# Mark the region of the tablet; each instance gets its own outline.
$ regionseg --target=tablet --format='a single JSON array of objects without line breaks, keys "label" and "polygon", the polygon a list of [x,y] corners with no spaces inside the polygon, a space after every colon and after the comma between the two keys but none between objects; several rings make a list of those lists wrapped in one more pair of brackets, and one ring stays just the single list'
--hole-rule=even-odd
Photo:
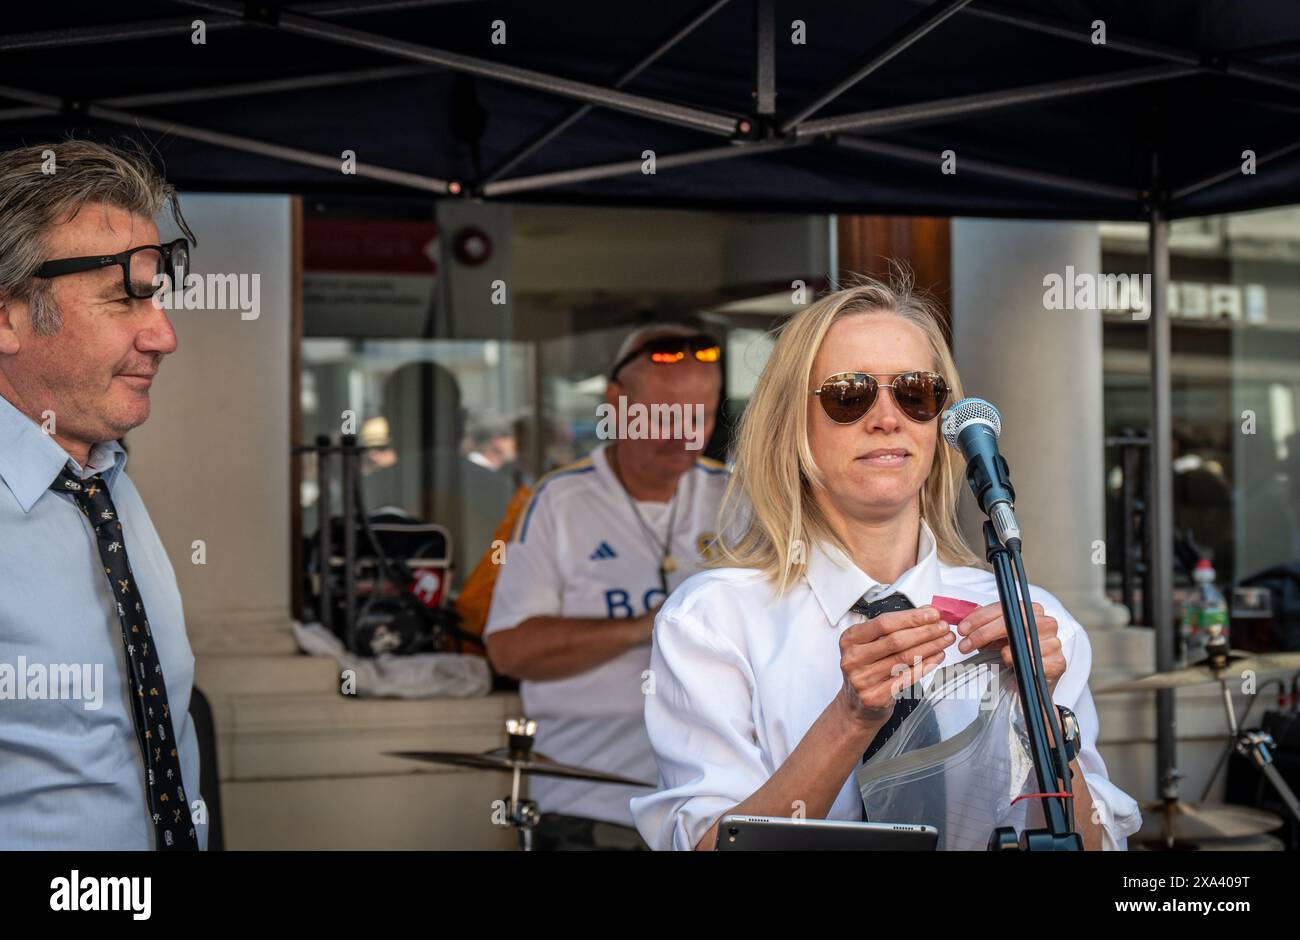
[{"label": "tablet", "polygon": [[938,841],[938,831],[934,826],[874,822],[765,817],[741,815],[727,815],[720,821],[715,848],[720,851],[934,851]]}]

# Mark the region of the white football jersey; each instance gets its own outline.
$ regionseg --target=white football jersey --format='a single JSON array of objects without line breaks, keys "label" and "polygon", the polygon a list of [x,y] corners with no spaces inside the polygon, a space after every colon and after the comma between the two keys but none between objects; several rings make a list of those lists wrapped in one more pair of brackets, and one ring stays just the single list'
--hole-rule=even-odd
[{"label": "white football jersey", "polygon": [[[673,516],[671,553],[677,568],[667,576],[669,593],[698,570],[715,536],[717,515],[729,473],[724,464],[702,457],[680,479],[674,503],[636,502],[645,526],[636,518],[628,495],[606,461],[606,444],[584,459],[540,478],[517,524],[497,579],[484,635],[510,629],[531,617],[616,618],[639,616],[667,598],[660,584],[659,567],[671,509]],[[524,714],[538,722],[536,750],[558,761],[656,783],[658,772],[644,724],[644,694],[653,694],[653,676],[649,675],[651,645],[635,647],[587,672],[563,679],[521,682]],[[541,812],[562,813],[633,825],[628,800],[652,790],[533,776],[529,789]]]}]

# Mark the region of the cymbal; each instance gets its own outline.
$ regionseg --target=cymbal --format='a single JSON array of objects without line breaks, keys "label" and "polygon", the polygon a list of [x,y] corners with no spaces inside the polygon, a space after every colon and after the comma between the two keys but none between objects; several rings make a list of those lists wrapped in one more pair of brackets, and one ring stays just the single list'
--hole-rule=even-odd
[{"label": "cymbal", "polygon": [[[1138,678],[1115,683],[1096,690],[1094,694],[1112,694],[1126,692],[1154,691],[1215,682],[1220,680],[1206,659],[1196,664],[1184,668],[1154,673]],[[1300,670],[1300,652],[1288,652],[1245,655],[1229,653],[1225,675],[1238,676],[1248,671],[1260,674]]]},{"label": "cymbal", "polygon": [[1237,839],[1269,833],[1283,824],[1280,817],[1258,809],[1230,804],[1194,803],[1156,801],[1142,805],[1142,827],[1129,839],[1144,842],[1164,842],[1170,829],[1176,842],[1200,842],[1204,840]]},{"label": "cymbal", "polygon": [[[1194,843],[1187,842],[1175,843],[1172,850],[1221,851],[1286,851],[1286,844],[1280,839],[1270,835],[1258,835],[1241,838],[1225,839],[1209,839]],[[1164,839],[1144,839],[1139,841],[1134,837],[1130,837],[1127,848],[1131,851],[1163,851],[1169,848]]]},{"label": "cymbal", "polygon": [[480,753],[440,751],[419,751],[385,752],[387,755],[426,762],[486,770],[512,771],[517,768],[526,774],[652,788],[657,785],[617,775],[572,765],[563,764],[535,751],[526,759],[511,758],[509,748],[503,747],[491,751]]}]

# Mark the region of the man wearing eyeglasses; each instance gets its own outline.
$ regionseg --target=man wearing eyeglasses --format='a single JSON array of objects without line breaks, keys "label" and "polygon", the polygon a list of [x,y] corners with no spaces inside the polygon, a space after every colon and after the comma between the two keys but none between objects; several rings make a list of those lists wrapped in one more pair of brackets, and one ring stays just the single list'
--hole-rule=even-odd
[{"label": "man wearing eyeglasses", "polygon": [[[655,693],[655,678],[648,673],[654,614],[670,592],[699,569],[712,541],[727,474],[723,464],[703,458],[702,446],[711,435],[722,388],[718,341],[685,326],[661,325],[629,335],[614,359],[605,397],[609,410],[660,409],[659,414],[702,413],[702,427],[659,425],[613,424],[620,433],[581,461],[542,477],[518,519],[496,582],[484,635],[490,659],[498,672],[519,678],[525,714],[538,723],[535,750],[557,761],[653,784],[658,773],[643,721],[645,695]],[[540,849],[637,849],[645,846],[633,827],[628,800],[651,789],[535,777],[528,784],[542,816],[533,844]]]},{"label": "man wearing eyeglasses", "polygon": [[207,832],[200,794],[197,738],[188,713],[194,664],[173,569],[139,494],[126,474],[122,436],[149,418],[151,385],[178,339],[155,296],[161,275],[177,280],[189,247],[184,239],[162,246],[154,220],[168,203],[179,227],[188,234],[173,190],[141,155],[80,140],[26,147],[0,154],[0,484],[0,600],[0,849],[193,850],[206,846]]}]

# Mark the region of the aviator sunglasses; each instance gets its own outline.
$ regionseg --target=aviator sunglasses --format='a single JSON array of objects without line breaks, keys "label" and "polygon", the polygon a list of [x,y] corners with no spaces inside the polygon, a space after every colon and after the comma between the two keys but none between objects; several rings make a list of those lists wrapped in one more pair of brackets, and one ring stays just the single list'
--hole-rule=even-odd
[{"label": "aviator sunglasses", "polygon": [[924,423],[934,419],[941,411],[950,391],[943,377],[936,373],[923,371],[910,371],[902,373],[874,375],[862,372],[847,372],[830,375],[819,388],[811,390],[810,394],[818,396],[825,412],[832,421],[841,424],[851,424],[859,420],[871,410],[882,384],[878,379],[893,379],[883,385],[890,389],[900,410],[913,421]]}]

